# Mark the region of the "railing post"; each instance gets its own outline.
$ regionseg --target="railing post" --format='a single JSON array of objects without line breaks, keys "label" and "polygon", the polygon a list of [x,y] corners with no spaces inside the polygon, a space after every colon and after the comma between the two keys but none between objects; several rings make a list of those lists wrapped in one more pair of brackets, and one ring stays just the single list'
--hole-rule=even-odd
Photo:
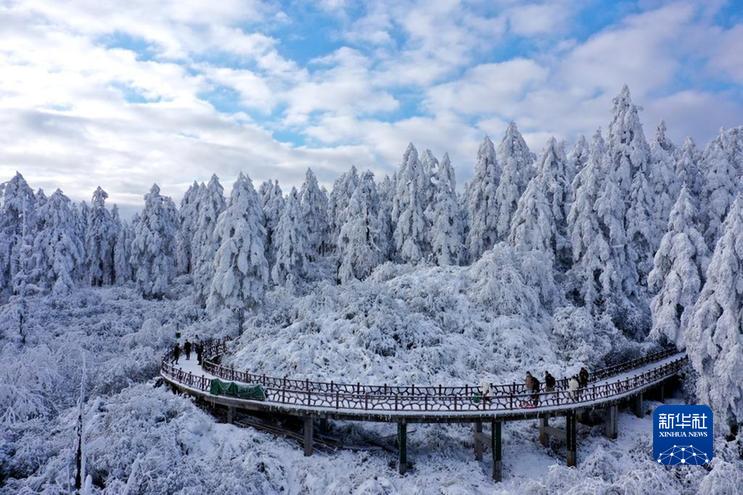
[{"label": "railing post", "polygon": [[336,391],[335,394],[336,409],[340,408],[339,407],[339,391]]}]

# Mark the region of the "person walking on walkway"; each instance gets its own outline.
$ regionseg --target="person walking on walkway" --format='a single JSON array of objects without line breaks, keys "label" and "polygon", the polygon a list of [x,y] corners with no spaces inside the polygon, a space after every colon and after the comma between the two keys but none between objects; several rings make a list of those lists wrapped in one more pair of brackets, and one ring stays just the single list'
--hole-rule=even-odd
[{"label": "person walking on walkway", "polygon": [[178,343],[176,343],[174,348],[173,351],[173,363],[178,364],[179,359],[181,351],[180,347]]},{"label": "person walking on walkway", "polygon": [[192,345],[190,341],[186,340],[185,344],[184,345],[184,350],[186,355],[186,359],[189,360],[190,360],[190,356],[192,348]]},{"label": "person walking on walkway", "polygon": [[574,401],[579,398],[579,383],[577,377],[573,375],[570,379],[568,383],[568,387],[570,399]]},{"label": "person walking on walkway", "polygon": [[555,378],[547,371],[546,370],[544,377],[545,388],[545,392],[552,392],[555,390],[556,382]]},{"label": "person walking on walkway", "polygon": [[585,367],[581,367],[579,373],[578,378],[580,393],[581,396],[588,385],[589,373]]},{"label": "person walking on walkway", "polygon": [[199,341],[197,340],[195,344],[195,350],[197,358],[198,365],[202,365],[203,357],[203,344]]},{"label": "person walking on walkway", "polygon": [[539,396],[541,383],[540,382],[536,377],[531,377],[533,378],[532,393],[532,403],[533,407],[537,407],[539,405],[539,401],[540,397]]}]

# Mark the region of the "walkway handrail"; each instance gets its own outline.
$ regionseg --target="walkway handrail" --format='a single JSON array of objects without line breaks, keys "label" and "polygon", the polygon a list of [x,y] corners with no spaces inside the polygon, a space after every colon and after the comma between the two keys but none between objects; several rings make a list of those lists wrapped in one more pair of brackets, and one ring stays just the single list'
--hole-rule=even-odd
[{"label": "walkway handrail", "polygon": [[[501,385],[494,389],[492,395],[483,400],[479,395],[479,387],[466,386],[458,387],[409,386],[405,387],[370,386],[278,378],[252,374],[215,364],[212,359],[226,351],[226,341],[206,343],[204,350],[204,371],[228,380],[262,384],[267,394],[266,402],[308,408],[360,410],[374,412],[408,411],[412,412],[507,411],[530,409],[552,408],[596,401],[603,402],[640,390],[676,374],[687,360],[685,355],[641,373],[613,382],[590,385],[577,391],[559,389],[549,392],[532,393],[524,390],[523,386]],[[211,379],[188,372],[174,365],[166,357],[161,364],[161,374],[187,387],[207,392],[211,383]],[[633,361],[639,367],[654,361],[649,356]],[[627,371],[626,365],[614,367],[615,370]],[[664,353],[662,359],[674,353]]]},{"label": "walkway handrail", "polygon": [[[204,356],[203,369],[208,373],[227,380],[259,384],[265,387],[307,392],[307,391],[349,394],[364,394],[377,395],[397,394],[401,396],[410,396],[418,394],[447,396],[454,395],[468,395],[480,389],[480,386],[467,384],[459,386],[427,385],[413,385],[400,386],[383,384],[379,385],[372,385],[357,383],[330,382],[270,376],[236,369],[216,363],[216,359],[227,353],[228,339],[204,342]],[[676,349],[671,348],[609,367],[593,370],[590,375],[590,382],[601,380],[666,358],[678,352]],[[492,396],[504,395],[525,394],[529,392],[523,383],[490,384]],[[567,389],[569,377],[556,380],[556,390]]]}]

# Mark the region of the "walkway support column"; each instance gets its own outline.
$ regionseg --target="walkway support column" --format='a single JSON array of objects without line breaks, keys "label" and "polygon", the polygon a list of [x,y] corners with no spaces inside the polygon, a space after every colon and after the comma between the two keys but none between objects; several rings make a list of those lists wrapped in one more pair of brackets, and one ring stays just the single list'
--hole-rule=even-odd
[{"label": "walkway support column", "polygon": [[481,461],[483,457],[482,432],[482,421],[476,421],[474,425],[474,444],[475,460]]},{"label": "walkway support column", "polygon": [[403,419],[398,422],[398,450],[399,454],[398,465],[399,473],[402,475],[406,473],[408,465],[407,464],[407,423],[405,419]]},{"label": "walkway support column", "polygon": [[493,418],[491,427],[492,425],[491,445],[493,460],[492,476],[493,480],[498,482],[502,481],[502,422]]},{"label": "walkway support column", "polygon": [[638,418],[642,418],[644,414],[643,393],[639,392],[633,399],[633,412]]},{"label": "walkway support column", "polygon": [[605,418],[605,436],[610,439],[617,439],[618,433],[618,404],[614,404],[606,407]]},{"label": "walkway support column", "polygon": [[549,426],[549,414],[539,418],[540,423],[539,428],[539,441],[541,445],[545,447],[549,446],[549,436],[547,430]]},{"label": "walkway support column", "polygon": [[311,416],[306,416],[303,418],[304,454],[306,456],[311,456],[313,452],[313,421]]},{"label": "walkway support column", "polygon": [[234,419],[234,407],[230,406],[227,407],[227,412],[226,421],[228,424],[232,424]]},{"label": "walkway support column", "polygon": [[577,428],[575,411],[569,411],[566,416],[566,433],[567,455],[567,467],[573,467],[577,465],[576,426]]}]

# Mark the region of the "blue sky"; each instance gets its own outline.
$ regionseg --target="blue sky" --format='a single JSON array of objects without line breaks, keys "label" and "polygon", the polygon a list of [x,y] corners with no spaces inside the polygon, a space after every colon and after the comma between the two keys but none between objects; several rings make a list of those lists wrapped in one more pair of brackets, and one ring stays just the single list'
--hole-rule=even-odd
[{"label": "blue sky", "polygon": [[723,126],[743,125],[743,7],[740,2],[579,1],[519,2],[511,0],[347,1],[279,2],[256,0],[162,1],[155,10],[148,1],[106,2],[36,0],[0,2],[0,180],[20,170],[34,187],[61,188],[74,199],[86,199],[99,184],[125,209],[137,207],[153,180],[177,200],[193,180],[205,181],[215,172],[228,188],[241,169],[257,181],[278,177],[285,190],[300,183],[308,165],[327,186],[352,164],[380,175],[393,172],[408,142],[439,155],[450,152],[460,185],[470,177],[477,146],[486,134],[498,141],[509,121],[515,121],[536,154],[551,135],[568,142],[609,123],[611,100],[626,82],[641,113],[647,139],[652,139],[657,122],[665,118],[671,137],[679,142],[689,134],[702,146]]}]

